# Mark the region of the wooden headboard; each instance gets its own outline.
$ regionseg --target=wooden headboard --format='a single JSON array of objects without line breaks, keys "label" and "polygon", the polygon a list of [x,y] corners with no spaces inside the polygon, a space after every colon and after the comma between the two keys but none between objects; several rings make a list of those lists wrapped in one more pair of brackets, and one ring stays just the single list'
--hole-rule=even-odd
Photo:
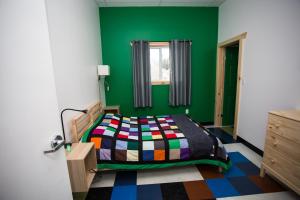
[{"label": "wooden headboard", "polygon": [[72,119],[72,142],[75,143],[79,142],[81,138],[87,129],[90,128],[102,112],[102,104],[99,102],[93,104],[87,108],[88,112],[85,114],[86,113],[82,113]]}]

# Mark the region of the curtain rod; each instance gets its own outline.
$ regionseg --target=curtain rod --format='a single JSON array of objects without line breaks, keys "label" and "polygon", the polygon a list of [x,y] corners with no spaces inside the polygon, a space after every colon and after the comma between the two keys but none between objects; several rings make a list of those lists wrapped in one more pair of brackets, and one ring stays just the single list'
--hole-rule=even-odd
[{"label": "curtain rod", "polygon": [[[192,45],[192,41],[190,40],[179,40],[177,41],[182,41],[180,42],[185,41],[190,42],[190,45]],[[149,41],[149,43],[154,42],[152,43],[157,42],[171,42],[169,41]],[[131,47],[133,44],[132,40],[130,43]]]}]

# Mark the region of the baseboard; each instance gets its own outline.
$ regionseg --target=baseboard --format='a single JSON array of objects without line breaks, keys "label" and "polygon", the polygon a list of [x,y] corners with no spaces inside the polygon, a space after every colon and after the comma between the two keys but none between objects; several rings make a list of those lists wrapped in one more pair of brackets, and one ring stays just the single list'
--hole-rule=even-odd
[{"label": "baseboard", "polygon": [[237,136],[237,142],[240,142],[255,152],[261,156],[263,156],[263,154],[264,152],[258,148],[256,147],[252,144],[245,140],[239,136]]},{"label": "baseboard", "polygon": [[199,122],[201,125],[206,126],[214,125],[214,122],[206,121],[208,122]]}]

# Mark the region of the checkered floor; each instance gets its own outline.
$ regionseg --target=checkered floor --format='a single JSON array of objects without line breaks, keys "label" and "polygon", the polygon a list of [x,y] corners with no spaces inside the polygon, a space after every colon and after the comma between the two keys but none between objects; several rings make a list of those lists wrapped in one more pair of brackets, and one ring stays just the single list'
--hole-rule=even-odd
[{"label": "checkered floor", "polygon": [[128,171],[110,171],[102,172],[97,174],[89,191],[86,197],[87,200],[102,199],[100,200],[110,199],[115,200],[119,199],[126,200],[150,200],[173,199],[186,200],[214,199],[228,197],[240,198],[247,197],[261,199],[296,199],[300,198],[293,193],[288,191],[283,187],[271,178],[267,176],[264,178],[259,177],[259,167],[261,158],[256,154],[240,143],[227,144],[229,155],[233,163],[232,168],[224,174],[219,174],[216,167],[204,165],[191,166],[150,170]]}]

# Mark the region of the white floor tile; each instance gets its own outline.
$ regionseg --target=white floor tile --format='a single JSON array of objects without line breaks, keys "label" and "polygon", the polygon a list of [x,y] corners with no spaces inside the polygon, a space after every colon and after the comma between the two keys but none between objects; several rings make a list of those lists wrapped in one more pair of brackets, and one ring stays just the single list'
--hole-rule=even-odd
[{"label": "white floor tile", "polygon": [[231,197],[221,198],[217,198],[217,200],[299,200],[299,196],[293,192],[287,191],[288,192],[284,192],[268,193],[261,194],[249,195],[241,196]]},{"label": "white floor tile", "polygon": [[233,152],[237,151],[241,153],[242,154],[253,163],[258,167],[260,168],[262,160],[262,157],[250,149],[246,146],[241,143],[233,143],[229,144],[224,144],[225,148],[227,152]]},{"label": "white floor tile", "polygon": [[140,185],[149,184],[164,183],[177,182],[190,181],[199,180],[203,180],[203,178],[199,172],[196,166],[185,166],[181,167],[175,167],[163,169],[140,170],[137,173],[137,184]]},{"label": "white floor tile", "polygon": [[94,178],[94,179],[91,185],[91,188],[102,187],[111,187],[115,184],[114,183],[116,175],[116,171],[105,171],[101,172],[98,172]]}]

